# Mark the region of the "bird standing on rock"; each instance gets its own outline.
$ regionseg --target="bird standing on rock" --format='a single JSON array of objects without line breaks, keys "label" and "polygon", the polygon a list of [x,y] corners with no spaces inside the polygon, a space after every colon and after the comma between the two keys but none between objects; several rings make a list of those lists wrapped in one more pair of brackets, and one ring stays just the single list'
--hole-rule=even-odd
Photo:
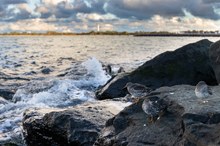
[{"label": "bird standing on rock", "polygon": [[148,121],[149,123],[153,123],[163,115],[168,106],[168,102],[166,101],[162,98],[160,98],[156,96],[151,96],[147,98],[143,101],[142,106],[143,111],[148,115]]},{"label": "bird standing on rock", "polygon": [[136,98],[137,99],[141,97],[145,97],[145,96],[149,95],[150,92],[153,91],[152,89],[141,84],[128,82],[124,88],[127,88],[127,90],[132,97],[132,98]]},{"label": "bird standing on rock", "polygon": [[[199,98],[203,99],[208,97],[212,95],[212,93],[211,89],[204,81],[200,81],[196,86],[195,91],[196,96]],[[204,103],[209,102],[207,101],[201,101]]]}]

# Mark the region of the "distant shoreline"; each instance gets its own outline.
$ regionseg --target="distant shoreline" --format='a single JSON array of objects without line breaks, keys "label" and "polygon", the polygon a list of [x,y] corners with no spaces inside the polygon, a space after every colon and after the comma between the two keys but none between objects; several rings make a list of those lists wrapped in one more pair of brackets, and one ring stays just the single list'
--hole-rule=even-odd
[{"label": "distant shoreline", "polygon": [[11,34],[4,35],[0,34],[0,37],[7,36],[46,36],[44,37],[49,36],[127,36],[142,37],[220,37],[220,35],[190,35],[186,34],[174,35],[158,35],[154,34],[140,35],[121,35],[117,34],[111,35],[106,34],[92,35],[88,34],[84,35],[73,35],[75,34],[71,35],[45,35],[41,34],[31,35],[24,34],[14,35],[9,35]]},{"label": "distant shoreline", "polygon": [[162,32],[117,32],[113,31],[101,32],[97,32],[91,31],[93,32],[77,33],[69,33],[55,32],[37,33],[18,32],[5,33],[1,33],[0,36],[84,36],[82,35],[91,36],[100,36],[104,35],[109,36],[126,36],[143,37],[220,37],[220,33],[214,33],[216,32],[208,33],[210,32],[203,33],[190,31],[185,33],[180,33]]},{"label": "distant shoreline", "polygon": [[137,35],[133,35],[136,37],[220,37],[220,34],[139,34]]}]

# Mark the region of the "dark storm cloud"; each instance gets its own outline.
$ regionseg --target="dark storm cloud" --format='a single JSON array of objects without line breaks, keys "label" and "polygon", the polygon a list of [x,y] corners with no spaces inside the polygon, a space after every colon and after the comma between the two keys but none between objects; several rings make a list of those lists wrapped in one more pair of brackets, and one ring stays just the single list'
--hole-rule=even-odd
[{"label": "dark storm cloud", "polygon": [[204,3],[220,3],[220,1],[218,0],[203,0]]},{"label": "dark storm cloud", "polygon": [[109,1],[106,8],[107,12],[113,13],[114,14],[119,17],[128,18],[130,18],[134,17],[138,19],[148,19],[155,15],[158,15],[166,17],[175,16],[184,16],[184,10],[186,10],[192,14],[192,15],[197,16],[202,18],[213,19],[215,20],[220,18],[219,14],[216,13],[214,9],[214,4],[219,3],[217,0],[186,0],[182,1],[178,0],[154,0],[156,1],[148,0],[113,0]]},{"label": "dark storm cloud", "polygon": [[[31,13],[26,10],[18,8],[16,8],[16,5],[20,4],[24,4],[28,2],[25,0],[1,0],[0,3],[0,21],[16,21],[22,19],[27,19],[31,17]],[[11,6],[10,5],[15,7],[10,8],[7,6]],[[17,11],[14,10],[16,9]]]},{"label": "dark storm cloud", "polygon": [[106,4],[107,0],[90,0],[89,2],[91,6],[91,8],[90,8],[92,12],[97,12],[103,14],[107,12],[104,10],[104,5]]},{"label": "dark storm cloud", "polygon": [[13,22],[26,19],[34,18],[34,17],[28,10],[20,8],[19,10],[18,8],[16,12],[15,8],[14,7],[14,9],[10,9],[7,13],[7,15],[11,16],[8,18],[10,19],[5,19],[5,21],[12,22]]},{"label": "dark storm cloud", "polygon": [[27,3],[27,1],[25,0],[1,0],[0,3],[2,5],[16,4]]},{"label": "dark storm cloud", "polygon": [[219,14],[215,12],[214,7],[216,4],[217,3],[213,1],[215,0],[204,0],[200,1],[199,0],[195,1],[190,1],[190,3],[187,3],[185,9],[193,15],[196,16],[203,18],[211,19],[216,20],[218,20],[220,17],[220,15]]},{"label": "dark storm cloud", "polygon": [[[119,18],[126,18],[131,21],[132,19],[145,20],[149,19],[156,15],[159,15],[163,17],[182,16],[184,17],[187,14],[184,12],[188,12],[195,16],[214,20],[218,20],[220,17],[216,10],[220,8],[220,0],[85,0],[63,1],[56,4],[51,3],[48,1],[41,0],[40,3],[36,3],[36,6],[33,13],[28,10],[21,7],[16,7],[16,5],[21,4],[27,3],[27,0],[0,0],[0,21],[17,21],[25,19],[30,19],[38,17],[45,19],[45,23],[47,21],[46,19],[54,15],[57,19],[57,22],[62,21],[68,21],[66,22],[77,21],[75,22],[81,21],[77,16],[78,13],[89,14],[93,13],[102,14],[100,15],[109,13],[115,15]],[[108,21],[100,19],[94,20],[88,20],[91,21]],[[11,8],[7,7],[11,5],[15,6]],[[37,12],[38,16],[35,12]]]},{"label": "dark storm cloud", "polygon": [[154,15],[169,16],[173,16],[174,14],[179,16],[183,16],[184,14],[182,10],[180,9],[181,7],[182,2],[176,2],[172,0],[170,0],[165,3],[166,2],[155,1],[150,2],[149,0],[143,1],[138,0],[134,1],[129,0],[125,1],[119,0],[112,0],[107,4],[107,8],[106,8],[108,12],[115,14],[120,17],[128,18],[130,17],[134,17],[138,19],[146,19],[150,18]]},{"label": "dark storm cloud", "polygon": [[63,1],[55,5],[51,5],[43,3],[42,3],[34,10],[37,12],[41,14],[41,18],[47,18],[53,15],[57,17],[55,18],[65,18],[74,17],[75,19],[75,15],[78,13],[98,13],[102,14],[105,13],[104,8],[105,0],[91,0],[87,2],[83,0],[76,0],[72,2],[69,2]]}]

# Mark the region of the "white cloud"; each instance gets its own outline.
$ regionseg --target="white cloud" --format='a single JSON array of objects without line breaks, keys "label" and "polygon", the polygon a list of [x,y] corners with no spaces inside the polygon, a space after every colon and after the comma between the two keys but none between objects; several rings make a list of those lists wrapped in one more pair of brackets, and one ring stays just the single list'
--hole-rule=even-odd
[{"label": "white cloud", "polygon": [[170,18],[165,18],[158,15],[156,15],[150,20],[141,22],[146,29],[151,27],[152,31],[167,31],[176,32],[188,30],[218,30],[220,29],[218,20],[216,21],[204,19],[197,17],[188,18],[186,17],[173,17],[169,19]]},{"label": "white cloud", "polygon": [[22,20],[14,23],[10,23],[8,29],[12,31],[32,31],[37,32],[50,31],[54,31],[58,29],[55,24],[52,24],[46,23],[40,19],[31,19],[29,20]]},{"label": "white cloud", "polygon": [[95,21],[106,20],[110,20],[118,18],[117,17],[111,14],[106,14],[102,15],[104,14],[92,13],[79,13],[76,15],[78,19],[86,21],[89,20]]},{"label": "white cloud", "polygon": [[192,0],[194,1],[187,0],[183,1],[175,0],[38,0],[34,1],[28,0],[29,3],[25,3],[25,0],[14,0],[12,1],[4,0],[0,2],[0,26],[0,32],[9,31],[63,31],[67,32],[69,31],[76,32],[96,30],[99,23],[101,31],[113,30],[122,31],[169,31],[198,30],[219,30],[220,22],[218,19],[220,16],[220,3],[215,0]]},{"label": "white cloud", "polygon": [[41,1],[45,4],[52,5],[56,5],[61,2],[65,1],[67,0],[43,0]]}]

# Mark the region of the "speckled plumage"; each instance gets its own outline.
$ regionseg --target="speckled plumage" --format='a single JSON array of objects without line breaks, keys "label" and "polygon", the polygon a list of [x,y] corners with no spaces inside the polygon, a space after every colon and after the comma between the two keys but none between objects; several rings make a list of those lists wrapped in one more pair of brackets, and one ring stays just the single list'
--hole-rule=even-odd
[{"label": "speckled plumage", "polygon": [[152,89],[141,84],[128,82],[125,87],[127,88],[127,90],[131,96],[136,97],[143,97],[148,95],[152,90]]},{"label": "speckled plumage", "polygon": [[148,98],[143,101],[142,108],[144,112],[148,115],[151,122],[153,122],[163,114],[168,106],[168,103],[163,99],[156,96],[152,96]]}]

